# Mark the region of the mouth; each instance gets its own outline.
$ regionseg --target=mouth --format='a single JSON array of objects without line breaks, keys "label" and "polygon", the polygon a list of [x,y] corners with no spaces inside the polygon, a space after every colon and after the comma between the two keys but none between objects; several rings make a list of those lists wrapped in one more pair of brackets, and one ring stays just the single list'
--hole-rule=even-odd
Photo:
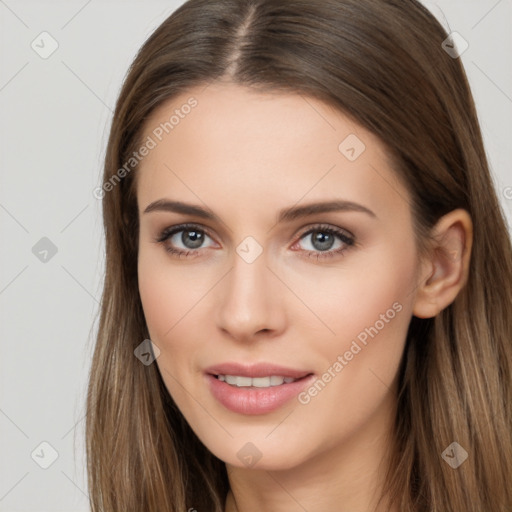
[{"label": "mouth", "polygon": [[302,391],[315,380],[314,372],[282,367],[271,364],[263,363],[247,366],[236,363],[227,363],[213,367],[208,368],[204,374],[211,393],[216,400],[227,409],[233,412],[246,415],[253,415],[270,413],[283,406]]}]

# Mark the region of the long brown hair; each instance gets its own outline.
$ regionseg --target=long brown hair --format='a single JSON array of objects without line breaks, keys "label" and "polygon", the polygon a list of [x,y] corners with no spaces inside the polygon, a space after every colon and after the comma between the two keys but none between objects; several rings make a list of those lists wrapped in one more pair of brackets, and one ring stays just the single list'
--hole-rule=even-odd
[{"label": "long brown hair", "polygon": [[[451,57],[441,46],[448,34],[425,7],[414,0],[189,0],[168,17],[143,45],[128,72],[115,109],[104,166],[103,211],[106,242],[106,270],[99,328],[91,371],[87,403],[86,437],[90,499],[93,512],[185,511],[192,509],[222,512],[229,485],[224,463],[211,454],[195,436],[166,390],[156,364],[145,366],[134,356],[134,348],[149,337],[137,288],[138,214],[135,187],[136,166],[120,171],[140,144],[144,124],[150,113],[165,101],[196,86],[224,78],[241,85],[314,97],[334,106],[377,135],[394,158],[396,172],[410,190],[418,247],[426,246],[430,229],[441,216],[456,208],[465,208],[473,218],[473,243],[468,281],[453,303],[433,319],[412,318],[401,368],[395,434],[396,453],[389,467],[386,491],[402,512],[512,511],[512,250],[504,217],[494,190],[472,95],[460,59]],[[468,459],[455,470],[443,460],[441,453],[455,440],[468,452]]]}]

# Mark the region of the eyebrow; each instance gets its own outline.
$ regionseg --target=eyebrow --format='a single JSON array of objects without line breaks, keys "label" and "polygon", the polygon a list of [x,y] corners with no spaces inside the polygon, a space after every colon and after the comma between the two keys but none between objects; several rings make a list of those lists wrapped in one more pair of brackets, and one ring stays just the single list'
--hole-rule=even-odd
[{"label": "eyebrow", "polygon": [[[365,213],[374,218],[378,217],[374,212],[362,205],[350,201],[340,200],[335,200],[331,201],[312,203],[301,206],[294,206],[281,210],[278,215],[278,222],[288,222],[315,214],[342,211],[349,211]],[[148,205],[143,212],[144,214],[156,211],[172,212],[176,213],[193,215],[205,219],[221,222],[220,218],[207,208],[178,201],[173,201],[164,199],[160,199]]]}]

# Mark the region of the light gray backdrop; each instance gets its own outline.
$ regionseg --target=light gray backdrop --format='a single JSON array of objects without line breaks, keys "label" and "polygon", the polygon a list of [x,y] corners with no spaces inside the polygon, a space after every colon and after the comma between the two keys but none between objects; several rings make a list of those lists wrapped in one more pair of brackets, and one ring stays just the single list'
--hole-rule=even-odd
[{"label": "light gray backdrop", "polygon": [[[101,168],[113,106],[124,74],[143,40],[183,1],[131,1],[121,0],[40,1],[0,0],[0,141],[0,315],[1,342],[0,381],[0,511],[87,511],[88,503],[83,451],[84,401],[87,376],[96,328],[104,262],[100,203],[91,193],[101,182]],[[458,31],[470,46],[461,56],[470,78],[497,187],[510,224],[512,220],[512,147],[510,140],[512,121],[512,42],[510,35],[512,0],[439,0],[425,2],[449,31]]]}]

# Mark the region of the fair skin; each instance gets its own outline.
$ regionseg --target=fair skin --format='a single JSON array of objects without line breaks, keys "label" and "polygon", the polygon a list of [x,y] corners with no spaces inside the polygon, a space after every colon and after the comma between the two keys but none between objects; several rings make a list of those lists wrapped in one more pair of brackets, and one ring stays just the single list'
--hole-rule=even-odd
[{"label": "fair skin", "polygon": [[[338,111],[317,100],[293,94],[256,92],[225,82],[194,88],[159,107],[147,122],[144,139],[193,95],[199,103],[143,160],[138,170],[137,193],[140,221],[138,273],[140,295],[151,339],[161,351],[156,361],[167,388],[196,435],[214,455],[226,462],[231,486],[225,512],[322,510],[328,512],[398,511],[382,503],[376,510],[396,407],[397,374],[411,316],[432,317],[452,302],[466,280],[472,236],[470,217],[464,210],[455,210],[441,219],[434,230],[438,246],[428,258],[420,259],[415,245],[409,195],[395,174],[378,139]],[[331,367],[331,378],[320,392],[303,395],[303,403],[296,397],[269,413],[248,415],[231,411],[218,401],[205,383],[205,367],[228,361],[250,363],[263,361],[312,372],[319,379]],[[277,221],[281,209],[334,200],[351,201],[374,213],[345,209]],[[209,220],[194,214],[145,209],[159,199],[189,203],[212,211],[217,217]],[[337,147],[349,134],[354,134],[367,148],[352,162]],[[317,242],[308,230],[327,226],[353,238],[353,244],[331,234],[332,248]],[[248,236],[255,238],[263,252],[249,264],[235,249]],[[249,442],[262,457],[251,467],[237,454]],[[155,240],[164,229],[191,222],[197,229],[188,228],[157,244]],[[352,357],[344,356],[371,326],[378,332]],[[203,245],[194,245],[194,232],[203,229]],[[181,258],[166,251],[166,247],[191,252]],[[339,355],[344,359],[342,371],[332,369]]]}]

